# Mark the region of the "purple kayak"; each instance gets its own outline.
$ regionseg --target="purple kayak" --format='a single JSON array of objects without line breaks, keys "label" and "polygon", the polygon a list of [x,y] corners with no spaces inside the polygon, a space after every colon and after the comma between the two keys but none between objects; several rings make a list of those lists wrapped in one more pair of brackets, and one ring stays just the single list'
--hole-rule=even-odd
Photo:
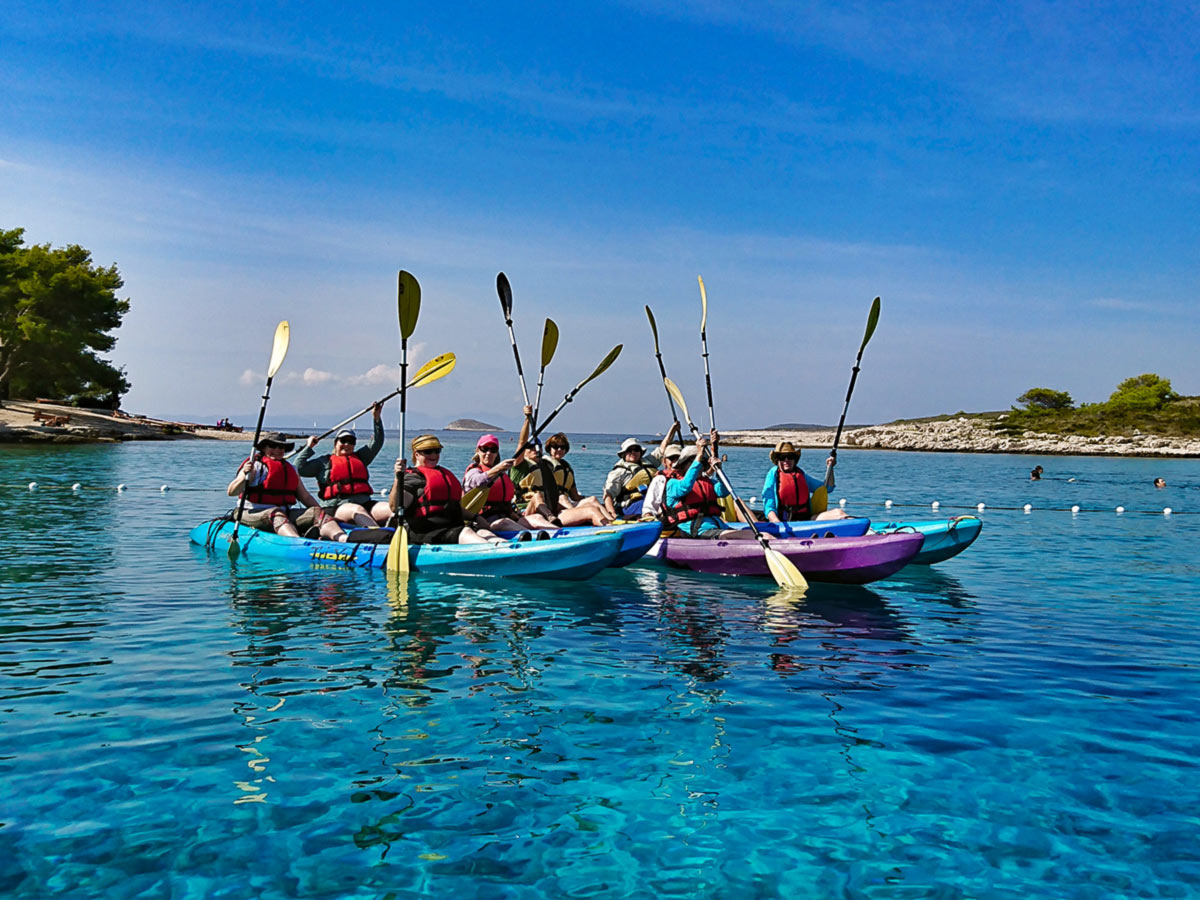
[{"label": "purple kayak", "polygon": [[[920,533],[898,533],[894,534],[809,539],[797,538],[769,538],[770,546],[785,555],[809,581],[863,584],[883,579],[903,568],[921,549],[924,538]],[[769,572],[762,548],[757,541],[683,538],[664,538],[657,542],[648,555],[672,566],[716,574],[769,576]]]}]

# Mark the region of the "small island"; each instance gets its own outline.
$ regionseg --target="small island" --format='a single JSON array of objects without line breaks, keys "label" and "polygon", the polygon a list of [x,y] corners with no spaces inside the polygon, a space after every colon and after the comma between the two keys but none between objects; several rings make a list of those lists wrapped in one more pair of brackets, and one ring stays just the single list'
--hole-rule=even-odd
[{"label": "small island", "polygon": [[502,432],[507,430],[500,427],[487,424],[471,418],[461,418],[453,421],[445,427],[445,430],[452,431],[495,432]]}]

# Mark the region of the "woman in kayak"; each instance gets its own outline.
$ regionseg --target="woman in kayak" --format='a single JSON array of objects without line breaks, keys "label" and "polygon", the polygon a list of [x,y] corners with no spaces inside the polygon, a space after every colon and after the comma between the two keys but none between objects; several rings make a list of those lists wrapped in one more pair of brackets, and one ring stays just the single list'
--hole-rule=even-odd
[{"label": "woman in kayak", "polygon": [[373,500],[373,490],[368,480],[367,467],[382,449],[385,438],[381,417],[382,403],[377,403],[372,407],[373,429],[371,441],[364,447],[356,450],[357,436],[353,429],[343,427],[335,436],[332,454],[314,457],[313,452],[319,438],[311,436],[296,458],[296,468],[300,475],[317,478],[319,505],[339,521],[369,527],[386,524],[393,512],[386,502]]},{"label": "woman in kayak", "polygon": [[708,437],[698,437],[695,446],[686,448],[679,457],[677,465],[667,476],[661,518],[664,524],[663,537],[683,537],[735,539],[756,539],[751,529],[727,529],[719,499],[730,495],[721,479],[711,477],[720,461],[707,450],[717,443],[718,435],[715,428]]},{"label": "woman in kayak", "polygon": [[416,467],[407,468],[405,459],[397,460],[394,472],[396,477],[389,494],[389,506],[394,509],[404,508],[404,520],[409,529],[412,542],[420,544],[453,544],[502,543],[503,539],[488,530],[467,526],[461,505],[462,487],[456,476],[439,464],[442,445],[436,436],[427,434],[416,437],[411,445]]},{"label": "woman in kayak", "polygon": [[518,511],[514,504],[519,492],[509,473],[515,463],[512,459],[500,461],[500,439],[492,434],[485,434],[477,442],[476,450],[463,478],[463,488],[467,491],[484,487],[488,488],[488,497],[475,522],[497,531],[552,529],[557,527],[543,515],[535,512],[525,515]]},{"label": "woman in kayak", "polygon": [[289,537],[298,537],[303,533],[315,528],[323,539],[344,542],[348,539],[339,523],[323,510],[301,482],[298,471],[283,457],[296,446],[279,433],[271,432],[262,437],[256,446],[262,457],[257,460],[252,456],[243,462],[234,478],[227,487],[227,494],[232,497],[246,496],[239,521],[247,526]]},{"label": "woman in kayak", "polygon": [[[559,497],[561,505],[568,508],[592,507],[601,508],[599,500],[594,496],[583,496],[578,489],[573,468],[565,458],[570,449],[570,443],[565,433],[559,432],[547,440],[545,461],[553,471],[555,480],[559,487]],[[611,521],[605,515],[605,525]]]},{"label": "woman in kayak", "polygon": [[539,514],[557,527],[585,525],[598,526],[609,524],[610,520],[599,506],[582,505],[577,507],[563,501],[563,494],[559,487],[552,467],[543,457],[542,443],[535,437],[528,439],[531,429],[532,407],[525,406],[525,419],[518,438],[518,447],[526,447],[512,469],[513,480],[518,489],[516,504],[518,508],[525,507],[525,515]]},{"label": "woman in kayak", "polygon": [[[780,441],[770,455],[770,461],[775,464],[767,473],[762,493],[763,509],[767,520],[774,523],[815,519],[838,519],[847,518],[847,514],[841,509],[826,510],[814,516],[811,511],[811,496],[816,489],[823,486],[831,489],[834,485],[831,476],[828,484],[821,480],[807,475],[798,467],[801,451],[788,441]],[[830,473],[836,461],[831,455],[826,461],[827,469]]]}]

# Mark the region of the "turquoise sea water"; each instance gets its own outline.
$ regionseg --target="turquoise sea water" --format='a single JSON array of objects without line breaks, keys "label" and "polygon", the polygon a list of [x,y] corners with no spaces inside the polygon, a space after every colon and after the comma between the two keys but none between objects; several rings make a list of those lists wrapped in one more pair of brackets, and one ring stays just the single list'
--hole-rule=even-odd
[{"label": "turquoise sea water", "polygon": [[[401,594],[378,572],[236,563],[187,544],[188,527],[227,508],[223,492],[245,445],[181,442],[41,449],[0,447],[0,895],[7,897],[317,897],[1186,897],[1200,894],[1200,768],[1198,761],[1200,463],[1173,461],[842,452],[835,498],[872,517],[929,518],[933,499],[950,515],[986,502],[982,538],[961,557],[863,588],[817,586],[799,603],[776,596],[773,583],[691,575],[642,565],[579,583],[417,579]],[[598,490],[617,440],[590,436],[570,454],[585,488]],[[730,470],[747,494],[759,493],[766,451],[731,450]],[[461,471],[470,438],[452,437],[446,463]],[[1031,485],[1027,471],[1040,460],[1047,478]]]}]

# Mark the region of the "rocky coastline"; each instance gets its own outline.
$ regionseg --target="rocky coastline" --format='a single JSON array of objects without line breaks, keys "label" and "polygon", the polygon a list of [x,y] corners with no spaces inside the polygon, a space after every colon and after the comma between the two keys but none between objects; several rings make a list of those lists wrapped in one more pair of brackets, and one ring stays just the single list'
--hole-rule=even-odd
[{"label": "rocky coastline", "polygon": [[[866,426],[843,430],[840,448],[938,452],[1151,457],[1200,457],[1200,439],[1171,437],[1139,433],[1094,437],[1049,434],[1027,431],[1018,436],[999,433],[979,423],[978,419],[960,417],[946,420]],[[804,448],[827,448],[832,446],[835,428],[814,430],[750,430],[722,432],[722,440],[726,445],[772,447],[784,439]]]},{"label": "rocky coastline", "polygon": [[115,442],[137,440],[160,440],[203,439],[249,441],[253,438],[252,432],[221,429],[193,423],[175,422],[101,410],[83,409],[46,402],[7,400],[0,404],[0,443],[46,443],[63,444]]}]

